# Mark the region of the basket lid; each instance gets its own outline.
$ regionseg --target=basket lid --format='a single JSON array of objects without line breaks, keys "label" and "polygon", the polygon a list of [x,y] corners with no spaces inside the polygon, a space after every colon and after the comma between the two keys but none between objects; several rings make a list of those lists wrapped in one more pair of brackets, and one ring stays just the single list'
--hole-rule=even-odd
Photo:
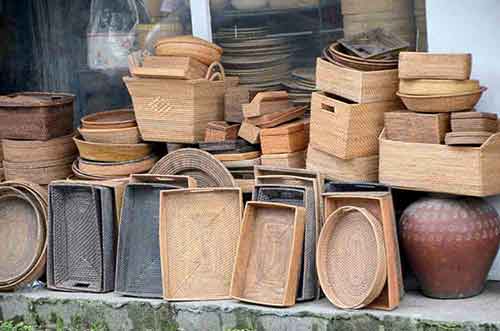
[{"label": "basket lid", "polygon": [[379,296],[386,282],[387,276],[387,268],[384,237],[381,223],[366,209],[348,206],[337,209],[334,213],[329,216],[321,233],[318,244],[317,259],[318,274],[322,288],[330,301],[339,308],[352,309],[361,308],[371,303],[375,298]]},{"label": "basket lid", "polygon": [[303,120],[298,120],[300,121],[296,121],[284,124],[273,128],[263,129],[261,131],[261,135],[263,136],[284,135],[288,135],[297,132],[306,130],[305,129],[305,124]]},{"label": "basket lid", "polygon": [[26,92],[17,93],[4,96],[0,96],[0,107],[22,108],[43,107],[50,107],[54,106],[63,105],[74,101],[75,96],[70,94],[56,93],[27,92]]}]

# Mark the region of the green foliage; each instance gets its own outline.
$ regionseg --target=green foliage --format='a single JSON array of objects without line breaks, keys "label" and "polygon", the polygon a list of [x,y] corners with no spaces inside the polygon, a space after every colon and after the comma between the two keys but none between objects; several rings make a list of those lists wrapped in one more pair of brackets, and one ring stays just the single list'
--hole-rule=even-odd
[{"label": "green foliage", "polygon": [[23,322],[15,323],[11,321],[8,321],[4,322],[0,322],[0,331],[34,331],[35,329],[31,326],[24,323]]}]

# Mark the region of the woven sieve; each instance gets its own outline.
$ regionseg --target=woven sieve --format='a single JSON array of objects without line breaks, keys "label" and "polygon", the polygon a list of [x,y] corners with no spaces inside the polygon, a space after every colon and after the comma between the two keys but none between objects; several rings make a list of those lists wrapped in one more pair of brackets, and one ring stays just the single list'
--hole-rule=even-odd
[{"label": "woven sieve", "polygon": [[170,153],[159,161],[151,170],[149,174],[174,175],[183,175],[193,177],[197,182],[199,187],[237,187],[233,177],[224,165],[210,154],[199,149],[187,148]]},{"label": "woven sieve", "polygon": [[317,266],[320,283],[323,290],[328,299],[337,307],[347,309],[356,309],[364,307],[372,302],[375,298],[379,296],[385,284],[387,277],[387,269],[383,231],[380,222],[366,209],[354,207],[342,207],[329,216],[320,236],[317,253]]}]

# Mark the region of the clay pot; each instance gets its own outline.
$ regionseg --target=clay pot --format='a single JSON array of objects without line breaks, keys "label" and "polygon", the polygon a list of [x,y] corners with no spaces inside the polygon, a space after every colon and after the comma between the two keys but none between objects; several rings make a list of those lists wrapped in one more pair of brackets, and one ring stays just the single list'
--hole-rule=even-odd
[{"label": "clay pot", "polygon": [[403,248],[409,263],[420,283],[424,295],[435,298],[448,299],[454,299],[471,297],[478,294],[483,290],[489,270],[498,251],[500,239],[500,222],[498,214],[495,209],[482,199],[469,198],[432,197],[419,200],[408,207],[402,215],[400,227],[400,236]]}]

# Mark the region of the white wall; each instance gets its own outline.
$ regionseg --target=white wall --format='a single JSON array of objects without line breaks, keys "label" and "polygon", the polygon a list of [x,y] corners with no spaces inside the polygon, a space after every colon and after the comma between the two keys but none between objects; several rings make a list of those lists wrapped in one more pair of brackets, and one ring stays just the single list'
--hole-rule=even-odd
[{"label": "white wall", "polygon": [[[473,55],[472,79],[480,79],[482,85],[488,87],[488,91],[484,95],[477,107],[479,111],[500,113],[500,0],[426,0],[429,52],[467,52]],[[490,279],[500,280],[500,255],[496,260],[490,275]],[[500,211],[500,196],[487,199]],[[498,173],[500,177],[500,164]]]}]

